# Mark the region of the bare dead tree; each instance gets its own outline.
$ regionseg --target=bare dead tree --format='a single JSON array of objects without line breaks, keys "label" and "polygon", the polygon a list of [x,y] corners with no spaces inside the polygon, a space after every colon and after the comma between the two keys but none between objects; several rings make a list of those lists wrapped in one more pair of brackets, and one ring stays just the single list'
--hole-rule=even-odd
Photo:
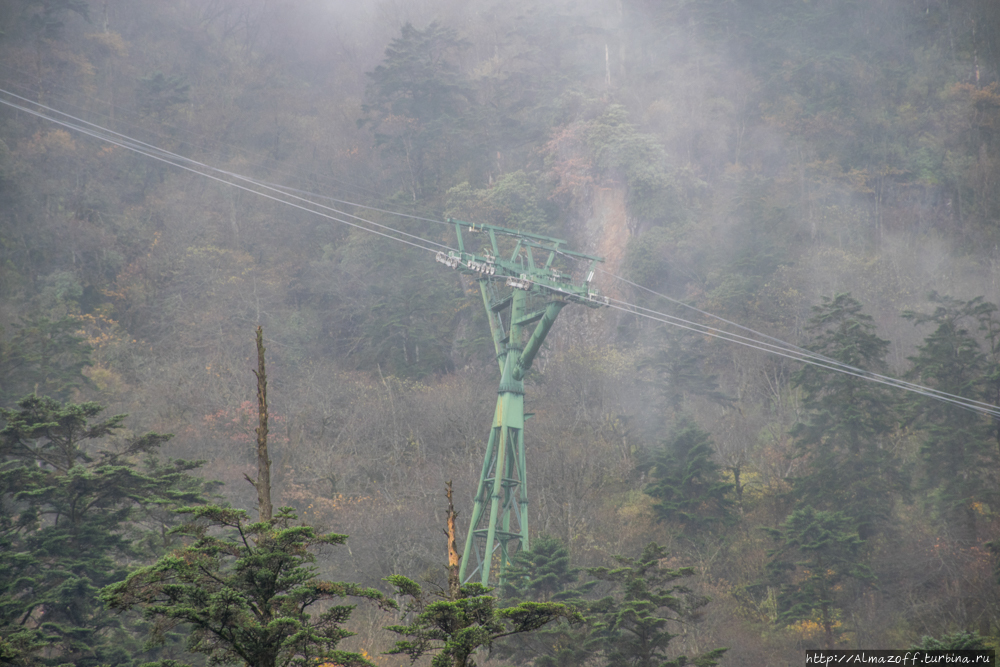
[{"label": "bare dead tree", "polygon": [[446,485],[446,495],[448,502],[447,522],[448,554],[448,571],[449,599],[458,601],[460,592],[459,567],[459,554],[457,549],[456,530],[456,521],[457,513],[454,508],[452,494],[452,483],[450,480]]},{"label": "bare dead tree", "polygon": [[258,495],[258,504],[259,520],[263,522],[271,519],[273,514],[271,495],[270,468],[271,462],[269,458],[267,444],[268,428],[267,383],[265,368],[265,350],[262,337],[262,326],[257,326],[256,331],[256,342],[258,362],[258,371],[253,371],[257,379],[257,389],[259,424],[255,430],[257,437],[258,476],[256,482],[247,476],[247,480],[256,488]]}]

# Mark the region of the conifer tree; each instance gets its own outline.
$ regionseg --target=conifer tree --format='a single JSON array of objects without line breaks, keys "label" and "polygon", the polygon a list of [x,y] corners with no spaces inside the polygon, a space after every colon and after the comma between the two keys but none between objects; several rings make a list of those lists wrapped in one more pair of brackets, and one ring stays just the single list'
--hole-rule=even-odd
[{"label": "conifer tree", "polygon": [[[99,665],[108,663],[128,665],[139,651],[119,618],[105,610],[97,598],[99,588],[124,576],[122,561],[143,556],[135,545],[146,543],[141,522],[155,519],[158,508],[202,501],[201,484],[188,474],[198,463],[149,461],[142,467],[135,457],[151,454],[171,436],[152,433],[131,437],[123,436],[125,414],[95,422],[103,407],[96,403],[66,404],[33,395],[19,401],[16,410],[0,410],[5,426],[0,434],[0,649],[14,660],[32,660],[39,664]],[[34,653],[44,647],[45,658]]]},{"label": "conifer tree", "polygon": [[578,581],[581,569],[572,567],[569,550],[563,542],[548,535],[542,535],[532,541],[530,550],[519,551],[512,557],[505,574],[505,597],[538,601],[559,601],[580,596],[581,590],[570,587]]},{"label": "conifer tree", "polygon": [[734,485],[724,480],[721,467],[712,460],[713,451],[710,436],[689,418],[682,418],[671,437],[655,454],[652,461],[644,467],[649,470],[652,480],[643,491],[655,500],[654,506],[658,519],[662,521],[678,521],[687,531],[695,531],[729,519],[732,505],[731,493]]},{"label": "conifer tree", "polygon": [[946,634],[938,638],[925,635],[921,637],[921,641],[917,644],[911,645],[910,650],[937,651],[946,651],[969,650],[983,651],[992,649],[986,642],[985,638],[974,632],[959,631],[954,633]]},{"label": "conifer tree", "polygon": [[450,147],[455,146],[463,124],[463,113],[468,106],[472,91],[467,79],[457,66],[456,58],[469,44],[460,38],[455,30],[435,21],[421,31],[408,23],[402,27],[400,36],[387,47],[382,63],[367,74],[370,80],[360,125],[370,124],[376,143],[386,154],[396,156],[407,165],[408,190],[414,201],[423,197],[434,176],[439,177]]},{"label": "conifer tree", "polygon": [[204,654],[221,665],[238,659],[253,667],[320,664],[325,661],[346,666],[372,666],[362,655],[337,649],[339,641],[353,634],[343,628],[354,606],[334,603],[313,618],[310,608],[318,603],[330,603],[348,597],[371,600],[385,609],[395,605],[380,592],[354,584],[317,579],[312,549],[320,545],[345,544],[347,536],[336,534],[319,535],[310,526],[298,525],[292,508],[282,508],[269,520],[251,523],[245,511],[209,505],[181,510],[190,520],[173,531],[194,540],[191,545],[168,555],[152,565],[137,569],[125,579],[102,590],[101,597],[112,610],[139,608],[155,623],[154,643],[168,630],[184,622],[192,628],[188,641],[188,651]]},{"label": "conifer tree", "polygon": [[401,575],[392,575],[386,579],[395,589],[397,595],[411,598],[404,611],[415,616],[409,625],[391,625],[388,629],[407,638],[398,640],[389,654],[406,654],[415,662],[424,655],[435,654],[431,662],[432,667],[475,667],[474,655],[480,648],[491,649],[496,640],[513,635],[535,631],[557,618],[571,614],[566,606],[558,603],[522,602],[513,607],[501,608],[488,588],[476,583],[462,584],[456,597],[444,596],[436,600],[413,581]]},{"label": "conifer tree", "polygon": [[669,644],[678,635],[673,631],[678,624],[692,621],[698,609],[708,603],[708,599],[697,595],[677,581],[695,573],[692,567],[672,569],[663,564],[668,555],[664,548],[651,542],[638,558],[615,556],[620,566],[612,569],[601,567],[587,570],[596,579],[617,585],[616,593],[592,604],[590,609],[598,621],[597,631],[602,643],[602,664],[612,667],[627,665],[638,667],[679,667],[683,665],[713,666],[728,649],[718,648],[694,657],[682,655],[671,658],[668,654]]},{"label": "conifer tree", "polygon": [[[807,416],[790,430],[800,454],[808,457],[806,472],[793,481],[796,501],[818,508],[841,511],[855,521],[862,537],[870,536],[888,520],[893,495],[886,492],[906,486],[898,474],[899,462],[894,460],[885,441],[894,424],[895,408],[893,398],[883,386],[854,375],[836,372],[809,363],[794,375],[792,383],[803,391],[803,403]],[[862,312],[862,305],[849,294],[838,294],[832,298],[824,297],[822,304],[813,307],[813,315],[806,327],[813,337],[807,349],[833,361],[866,371],[885,373],[885,356],[890,342],[876,336],[873,319]]]},{"label": "conifer tree", "polygon": [[[924,464],[923,488],[931,494],[942,521],[949,522],[967,539],[974,538],[977,528],[977,503],[995,502],[997,497],[993,473],[997,465],[998,453],[988,419],[951,403],[919,397],[908,404],[909,421],[923,433],[920,454]],[[936,306],[932,313],[907,312],[903,315],[917,325],[930,324],[935,327],[910,359],[914,363],[910,376],[920,383],[941,391],[974,400],[989,401],[995,369],[982,350],[974,331],[987,328],[987,335],[997,307],[980,297],[965,301],[932,293],[929,298]]]},{"label": "conifer tree", "polygon": [[18,399],[31,392],[60,400],[68,400],[72,391],[86,385],[87,379],[81,372],[90,362],[91,348],[78,333],[80,323],[67,315],[55,319],[39,316],[25,319],[6,330],[0,326],[0,377],[4,378],[0,391],[0,405],[11,405]]},{"label": "conifer tree", "polygon": [[461,585],[459,579],[459,557],[456,545],[455,512],[452,500],[451,483],[447,485],[448,510],[446,534],[448,538],[448,590],[435,595],[425,593],[417,583],[402,575],[393,575],[385,579],[395,588],[397,595],[411,598],[404,611],[412,616],[409,625],[394,625],[386,628],[402,637],[388,654],[407,654],[413,662],[428,654],[435,654],[431,662],[432,667],[475,667],[474,655],[481,647],[491,651],[494,643],[502,638],[534,632],[556,619],[572,617],[582,620],[563,604],[552,602],[524,602],[505,608],[500,608],[490,589],[477,583]]},{"label": "conifer tree", "polygon": [[[341,626],[349,619],[353,605],[330,604],[314,618],[310,612],[316,603],[332,603],[346,597],[367,598],[383,608],[396,608],[396,603],[378,591],[355,584],[321,580],[317,577],[313,547],[346,543],[347,535],[333,534],[320,535],[307,525],[295,525],[296,514],[287,506],[272,514],[268,436],[267,380],[262,327],[256,327],[258,420],[257,435],[258,479],[247,478],[258,492],[259,521],[251,522],[246,511],[211,505],[179,509],[191,519],[171,532],[191,538],[189,546],[166,555],[152,565],[136,569],[125,580],[106,587],[100,596],[111,609],[123,611],[138,607],[155,623],[151,643],[162,642],[165,632],[182,623],[191,627],[187,650],[209,656],[211,664],[224,664],[240,660],[250,667],[309,666],[330,662],[345,667],[374,666],[360,654],[338,649],[341,640],[354,634]],[[173,667],[173,662],[162,661],[159,667]]]},{"label": "conifer tree", "polygon": [[499,655],[531,662],[535,667],[569,667],[584,664],[599,650],[599,641],[593,632],[594,618],[587,615],[587,605],[584,596],[592,590],[597,582],[593,581],[580,584],[579,580],[582,569],[573,567],[569,551],[565,544],[552,536],[543,535],[533,541],[529,550],[521,551],[514,555],[506,572],[505,598],[516,603],[523,600],[562,602],[582,616],[583,620],[562,618],[534,632],[512,637],[498,648]]},{"label": "conifer tree", "polygon": [[779,542],[779,546],[769,554],[772,560],[767,564],[770,580],[780,586],[778,597],[778,621],[784,625],[802,621],[815,621],[823,628],[826,648],[833,649],[840,634],[839,620],[842,611],[851,601],[852,583],[863,584],[875,578],[858,555],[864,542],[859,536],[851,518],[842,513],[816,510],[809,505],[795,510],[778,529],[768,529],[772,536]]}]

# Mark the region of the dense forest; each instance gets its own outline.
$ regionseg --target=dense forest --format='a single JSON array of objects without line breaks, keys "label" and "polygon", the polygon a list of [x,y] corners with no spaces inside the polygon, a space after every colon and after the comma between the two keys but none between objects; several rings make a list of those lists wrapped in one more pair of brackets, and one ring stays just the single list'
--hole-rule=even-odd
[{"label": "dense forest", "polygon": [[[0,16],[0,665],[246,664],[568,666],[718,664],[727,667],[802,664],[805,648],[998,647],[1000,635],[1000,180],[1000,4],[992,0],[356,0],[4,0]],[[500,379],[477,281],[441,265],[423,248],[455,245],[453,218],[566,239],[574,251],[606,258],[593,283],[620,308],[565,307],[524,381],[532,548],[517,555],[502,586],[455,588],[448,574],[449,483],[463,540]],[[258,520],[256,326],[266,342],[274,515]],[[249,612],[264,598],[286,611],[265,623]],[[832,360],[822,366],[801,363],[806,353]]]}]

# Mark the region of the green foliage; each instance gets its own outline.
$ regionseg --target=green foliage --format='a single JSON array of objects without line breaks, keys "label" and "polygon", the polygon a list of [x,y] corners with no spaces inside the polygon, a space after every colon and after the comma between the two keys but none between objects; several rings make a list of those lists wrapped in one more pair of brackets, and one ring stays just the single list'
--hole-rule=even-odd
[{"label": "green foliage", "polygon": [[975,632],[960,631],[955,633],[946,634],[938,638],[925,635],[918,644],[910,645],[910,650],[937,651],[978,650],[978,651],[991,650],[991,646],[986,643],[985,639]]},{"label": "green foliage", "polygon": [[676,426],[671,436],[655,453],[651,462],[646,466],[652,479],[643,492],[655,499],[654,508],[659,521],[677,521],[690,533],[701,531],[716,524],[728,522],[731,517],[733,483],[725,481],[722,469],[713,459],[714,450],[710,435],[704,431],[692,419],[684,417]]},{"label": "green foliage", "polygon": [[399,640],[389,654],[406,654],[414,662],[423,656],[433,653],[432,667],[476,667],[472,656],[480,648],[490,649],[496,640],[513,635],[534,632],[556,619],[571,617],[572,613],[565,605],[552,602],[523,602],[512,607],[498,608],[496,598],[488,594],[491,590],[479,584],[472,583],[461,586],[458,598],[436,600],[424,593],[418,584],[400,575],[392,575],[386,579],[395,589],[397,595],[411,598],[405,609],[406,613],[415,615],[409,625],[388,626],[389,630],[408,638]]},{"label": "green foliage", "polygon": [[[36,630],[29,629],[25,630],[15,630],[5,636],[0,633],[0,664],[21,667],[26,667],[36,664],[35,658],[47,645],[46,637]],[[4,543],[1,545],[7,548],[8,544]]]},{"label": "green foliage", "polygon": [[707,282],[709,289],[707,305],[709,309],[738,314],[745,321],[752,316],[759,316],[759,293],[779,268],[790,263],[790,252],[796,239],[795,221],[787,199],[782,196],[779,183],[758,173],[735,172],[730,178],[731,199],[727,204],[728,219],[726,223],[724,240],[714,250]]},{"label": "green foliage", "polygon": [[[515,553],[505,574],[505,598],[512,600],[552,601],[565,603],[583,615],[587,607],[583,598],[598,582],[592,581],[577,586],[582,569],[572,567],[568,547],[558,539],[544,535],[533,541],[530,550]],[[593,618],[583,617],[583,624],[577,619],[561,618],[537,631],[508,639],[498,648],[497,653],[504,657],[515,657],[523,661],[531,659],[536,667],[570,667],[583,664],[599,650],[599,642],[593,632]]]},{"label": "green foliage", "polygon": [[75,274],[69,271],[56,271],[41,280],[41,288],[38,298],[39,304],[42,310],[47,313],[73,315],[79,313],[79,301],[83,294],[83,287]]},{"label": "green foliage", "polygon": [[532,541],[530,550],[518,551],[511,559],[505,574],[506,583],[504,589],[505,597],[543,601],[563,601],[580,597],[585,590],[570,587],[578,581],[581,569],[572,567],[569,550],[563,542],[551,536],[542,535]]},{"label": "green foliage", "polygon": [[72,317],[64,316],[54,320],[40,316],[25,320],[7,330],[0,328],[0,375],[6,379],[0,389],[0,405],[8,405],[17,398],[31,392],[52,396],[60,400],[68,400],[74,390],[83,387],[88,381],[81,371],[90,364],[91,348],[79,333],[80,323]]},{"label": "green foliage", "polygon": [[191,518],[172,532],[193,539],[193,543],[133,572],[123,581],[105,587],[100,596],[111,609],[121,611],[139,607],[155,624],[151,642],[162,641],[164,632],[183,622],[191,627],[187,650],[209,656],[215,664],[240,660],[257,667],[293,665],[310,666],[327,661],[346,666],[372,666],[359,654],[337,649],[339,642],[353,634],[342,627],[354,609],[353,605],[331,604],[314,617],[307,611],[314,605],[351,597],[370,600],[387,609],[396,605],[378,591],[352,584],[317,579],[313,547],[346,543],[346,537],[338,534],[317,535],[312,527],[294,524],[296,517],[291,508],[283,507],[271,521],[253,523],[244,511],[212,506],[179,509]]},{"label": "green foliage", "polygon": [[455,148],[463,125],[462,120],[471,92],[467,79],[457,66],[456,59],[468,44],[459,38],[454,30],[433,21],[422,31],[408,23],[402,27],[401,34],[387,48],[382,63],[368,74],[370,81],[359,125],[371,125],[376,144],[388,155],[405,162],[408,173],[403,177],[414,201],[423,196],[425,188],[434,188],[444,169],[451,149]]},{"label": "green foliage", "polygon": [[602,567],[589,569],[588,573],[596,579],[614,584],[617,589],[615,594],[592,604],[590,610],[598,620],[597,632],[603,643],[602,663],[612,667],[619,665],[633,665],[637,667],[679,667],[683,665],[710,667],[729,649],[721,648],[713,649],[694,657],[684,656],[668,657],[669,644],[678,635],[670,630],[678,623],[691,622],[699,609],[709,602],[676,581],[695,574],[691,567],[672,569],[665,566],[668,554],[664,548],[651,542],[638,558],[615,556],[620,566],[612,569]]},{"label": "green foliage", "polygon": [[531,178],[521,170],[502,175],[491,187],[484,189],[472,189],[467,181],[448,190],[447,216],[466,221],[496,225],[538,234],[545,234],[551,231],[547,215],[543,209],[537,186],[537,178]]},{"label": "green foliage", "polygon": [[[167,3],[150,0],[102,4],[80,0],[14,0],[0,3],[0,62],[7,64],[7,90],[127,134],[138,126],[167,133],[168,147],[228,171],[389,210],[418,198],[425,206],[406,212],[435,219],[447,206],[516,227],[565,223],[565,235],[620,267],[624,242],[627,277],[788,341],[798,336],[817,292],[853,289],[882,329],[846,305],[808,334],[821,354],[880,370],[880,334],[907,350],[914,332],[898,333],[897,313],[921,284],[990,295],[995,281],[1000,162],[1000,2],[986,1],[625,0],[619,3],[377,3],[377,19],[339,3],[247,2]],[[477,296],[463,296],[461,281],[421,253],[337,226],[160,165],[4,106],[0,113],[0,295],[5,299],[0,350],[0,405],[8,407],[30,390],[66,400],[87,389],[80,374],[89,358],[119,400],[184,427],[178,446],[218,460],[220,474],[240,477],[226,444],[205,439],[201,415],[238,400],[240,362],[234,322],[275,320],[291,402],[280,469],[301,498],[314,475],[338,475],[341,490],[382,489],[339,515],[373,536],[369,549],[389,559],[421,559],[420,538],[389,545],[387,520],[422,505],[423,481],[441,465],[457,476],[482,438],[473,426],[490,383],[467,378],[493,362]],[[585,550],[627,522],[618,539],[631,544],[647,528],[634,457],[678,410],[717,415],[712,431],[754,492],[744,521],[776,525],[775,504],[788,497],[819,510],[842,510],[874,547],[861,555],[891,572],[853,619],[873,646],[879,633],[947,627],[971,615],[996,626],[996,601],[969,546],[994,538],[999,424],[922,399],[899,411],[869,382],[811,369],[789,384],[789,362],[684,338],[656,362],[662,398],[622,376],[554,392],[564,358],[540,365],[527,389],[539,415],[528,428],[540,435],[532,486],[560,491],[531,507]],[[981,354],[963,388],[956,367],[935,378],[931,361],[961,361],[964,347],[928,349],[920,371],[934,385],[1000,405],[997,341],[976,315],[962,321]],[[607,309],[587,314],[558,339],[559,357],[572,358],[581,345],[648,343],[657,332]],[[754,580],[763,558],[748,545],[703,559],[714,583]],[[167,506],[137,506],[120,534],[139,551],[168,548],[169,540],[149,529],[168,520]],[[380,370],[399,419],[391,430],[379,412],[359,407]],[[926,539],[944,554],[950,535],[971,539],[939,569],[915,565]],[[912,465],[934,517],[906,508],[906,473]],[[402,228],[437,243],[452,243],[446,227],[409,219]],[[192,246],[232,253],[230,263],[180,261]],[[93,351],[75,337],[81,322],[60,319],[80,312],[117,318],[85,320]],[[722,386],[740,399],[720,415],[710,396]],[[441,19],[380,38],[408,19]],[[614,212],[623,188],[628,210]],[[939,327],[928,319],[917,339]],[[729,633],[738,622],[712,624]]]},{"label": "green foliage", "polygon": [[778,597],[778,619],[780,623],[791,624],[800,621],[816,621],[824,629],[826,648],[833,649],[844,627],[839,623],[840,613],[852,598],[852,584],[864,584],[874,578],[869,568],[860,557],[864,541],[858,535],[852,519],[839,512],[821,511],[808,506],[795,510],[778,529],[767,530],[780,545],[769,554],[771,559],[767,566],[771,581],[780,585]]},{"label": "green foliage", "polygon": [[[3,650],[39,664],[98,665],[108,663],[127,665],[140,651],[124,620],[104,609],[96,596],[99,589],[125,575],[122,562],[146,555],[137,548],[145,541],[145,532],[162,532],[159,522],[148,523],[158,509],[201,501],[201,484],[188,473],[198,465],[182,462],[136,464],[135,457],[151,453],[171,436],[152,433],[125,438],[122,432],[125,414],[94,422],[104,408],[96,403],[62,404],[48,398],[30,396],[18,402],[16,410],[0,410],[5,426],[0,433],[0,632]],[[114,447],[94,450],[98,442],[107,446],[109,439]]]},{"label": "green foliage", "polygon": [[84,388],[89,382],[82,370],[91,364],[92,347],[85,340],[82,334],[82,325],[78,316],[83,288],[76,276],[70,271],[56,271],[38,281],[41,287],[30,315],[7,328],[0,327],[0,374],[6,379],[0,388],[0,406],[7,405],[29,393],[50,396],[60,400],[69,400],[76,390]]},{"label": "green foliage", "polygon": [[625,107],[612,104],[607,111],[587,126],[587,143],[593,154],[595,166],[605,174],[622,179],[628,185],[628,203],[630,213],[637,218],[658,223],[671,223],[683,220],[686,216],[682,194],[665,168],[665,155],[662,147],[652,136],[640,133],[629,121]]},{"label": "green foliage", "polygon": [[[807,364],[793,376],[793,385],[803,390],[803,405],[809,415],[790,430],[800,454],[807,456],[807,471],[793,481],[795,497],[802,503],[820,509],[837,510],[854,520],[861,536],[866,538],[887,525],[894,495],[886,490],[904,491],[906,481],[900,478],[902,463],[894,458],[885,441],[894,426],[895,400],[883,386],[858,377]],[[871,317],[863,313],[861,304],[849,294],[839,294],[813,307],[813,316],[805,327],[812,337],[807,349],[832,361],[865,371],[886,373],[885,357],[890,342],[878,337]]]},{"label": "green foliage", "polygon": [[[952,522],[970,537],[975,535],[977,527],[975,502],[996,502],[996,491],[990,472],[997,465],[997,447],[991,440],[990,423],[983,417],[973,414],[951,403],[918,398],[909,403],[909,420],[923,433],[920,454],[924,464],[924,488],[932,494],[942,520]],[[996,373],[973,332],[978,329],[990,333],[996,329],[996,306],[980,297],[965,301],[932,293],[929,298],[936,306],[932,313],[905,312],[903,316],[918,325],[931,324],[934,328],[910,359],[913,364],[910,377],[921,383],[943,392],[978,400],[989,400],[990,379]]]}]

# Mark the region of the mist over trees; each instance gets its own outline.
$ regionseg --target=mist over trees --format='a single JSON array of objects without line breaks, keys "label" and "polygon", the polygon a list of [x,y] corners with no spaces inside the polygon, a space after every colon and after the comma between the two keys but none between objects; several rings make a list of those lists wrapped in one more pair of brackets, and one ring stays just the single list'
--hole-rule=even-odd
[{"label": "mist over trees", "polygon": [[[989,0],[632,0],[465,2],[446,0],[13,0],[0,4],[0,568],[0,662],[13,664],[202,663],[182,649],[192,630],[106,609],[96,591],[149,569],[169,552],[215,558],[193,546],[195,528],[170,531],[207,503],[217,523],[243,528],[258,495],[244,477],[256,473],[253,327],[263,325],[269,351],[271,475],[275,506],[291,508],[269,530],[289,531],[289,549],[348,534],[348,543],[288,562],[372,599],[406,593],[423,614],[435,589],[445,590],[442,489],[452,481],[460,531],[466,529],[496,395],[497,363],[476,285],[418,249],[168,164],[40,117],[106,130],[343,211],[436,244],[455,245],[449,217],[568,239],[573,250],[607,258],[593,283],[613,299],[746,335],[745,326],[834,361],[1000,407],[1000,5]],[[900,648],[961,640],[995,647],[1000,640],[999,422],[978,412],[615,310],[565,308],[526,378],[529,519],[537,550],[514,560],[515,581],[449,599],[442,614],[478,605],[491,632],[464,658],[482,665],[669,664],[682,656],[722,665],[794,665],[807,647]],[[441,619],[362,602],[334,626],[344,654],[380,665],[408,665],[406,655],[382,655],[402,636],[426,637]],[[540,631],[493,641],[517,608],[566,603]],[[144,650],[143,637],[160,626],[164,643]]]}]

